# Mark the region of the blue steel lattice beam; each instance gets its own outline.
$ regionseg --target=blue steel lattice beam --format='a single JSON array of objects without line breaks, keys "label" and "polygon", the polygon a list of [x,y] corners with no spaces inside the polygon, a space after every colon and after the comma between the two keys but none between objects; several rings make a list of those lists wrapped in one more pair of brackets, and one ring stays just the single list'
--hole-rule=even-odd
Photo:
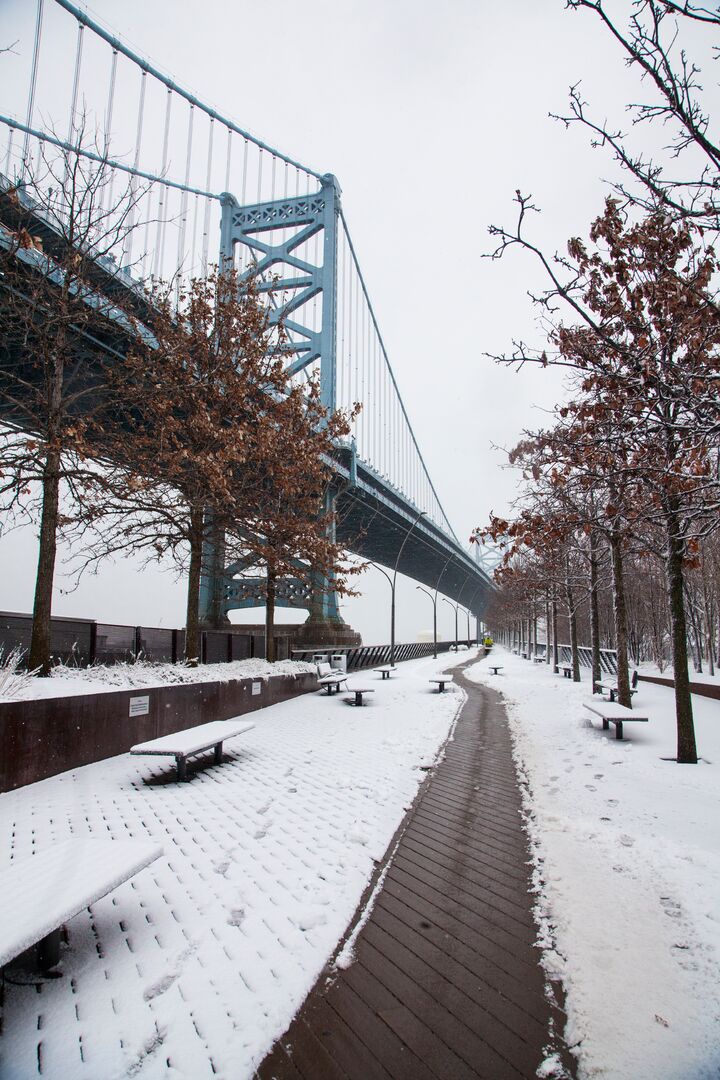
[{"label": "blue steel lattice beam", "polygon": [[[288,366],[289,374],[294,375],[316,361],[320,362],[321,403],[329,412],[336,409],[337,235],[341,190],[336,178],[329,174],[322,178],[320,191],[312,194],[250,205],[240,206],[230,193],[222,194],[221,243],[221,259],[233,263],[235,245],[243,245],[251,253],[251,264],[243,276],[256,279],[260,293],[270,294],[272,304],[270,314],[271,324],[282,326],[287,335],[281,350],[294,358]],[[322,232],[322,260],[316,263],[296,253]],[[321,296],[322,316],[320,329],[310,325],[308,304],[317,296]]]},{"label": "blue steel lattice beam", "polygon": [[[270,324],[281,327],[285,335],[280,349],[289,357],[288,373],[292,376],[319,361],[321,402],[330,413],[337,408],[337,245],[341,189],[334,175],[323,176],[319,192],[242,206],[231,193],[222,193],[220,260],[222,265],[235,265],[235,246],[242,245],[250,254],[250,265],[240,277],[255,280],[260,293],[270,296]],[[258,581],[248,593],[232,575],[234,567],[223,566],[223,543],[209,535],[205,547],[205,564],[209,569],[201,584],[201,617],[211,623],[220,621],[230,609],[246,605],[251,596],[258,596]],[[310,606],[311,620],[343,626],[331,581],[317,575],[311,593],[290,587],[282,598],[287,606]],[[321,256],[317,262],[298,253],[322,233]],[[311,324],[310,302],[317,296],[322,301],[320,328]]]}]

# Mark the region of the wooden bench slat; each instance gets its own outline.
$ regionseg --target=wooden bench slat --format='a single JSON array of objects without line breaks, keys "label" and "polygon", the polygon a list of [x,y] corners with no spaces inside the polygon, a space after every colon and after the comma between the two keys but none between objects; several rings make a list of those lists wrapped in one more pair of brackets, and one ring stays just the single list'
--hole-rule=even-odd
[{"label": "wooden bench slat", "polygon": [[3,869],[0,896],[0,968],[37,943],[161,856],[164,852],[161,846],[150,842],[83,838],[55,844],[49,851],[39,851],[31,857],[12,861]]}]

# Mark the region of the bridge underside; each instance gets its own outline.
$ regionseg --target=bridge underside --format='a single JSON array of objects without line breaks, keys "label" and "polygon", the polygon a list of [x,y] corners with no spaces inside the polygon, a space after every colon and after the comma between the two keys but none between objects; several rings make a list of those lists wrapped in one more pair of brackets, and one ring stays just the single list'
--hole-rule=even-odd
[{"label": "bridge underside", "polygon": [[[338,540],[346,549],[362,558],[409,576],[432,591],[437,590],[482,617],[492,585],[487,575],[455,540],[425,516],[419,516],[418,508],[368,465],[355,459],[349,446],[340,446],[334,464],[334,483]],[[106,307],[107,333],[103,340],[96,336],[91,340],[77,339],[77,356],[90,383],[93,379],[94,357],[100,352],[120,353],[130,345],[127,322],[122,317],[123,308],[149,322],[147,305],[140,291],[122,279],[116,270],[98,265],[96,286],[99,294],[117,302],[118,308]],[[309,589],[288,581],[278,597],[278,606],[306,607]],[[226,578],[225,611],[254,603],[249,583],[244,598],[237,578],[234,583]],[[14,230],[19,226],[21,217],[14,202],[0,193],[0,220]],[[52,251],[57,239],[44,221],[36,219],[33,223],[42,239],[44,251]],[[29,427],[21,406],[9,414],[0,415],[0,420],[21,427]],[[18,358],[0,341],[0,380],[3,366],[17,364]],[[32,253],[20,252],[30,274],[39,272]],[[7,235],[0,235],[0,242],[7,244]],[[262,591],[259,587],[253,591],[259,596]]]},{"label": "bridge underside", "polygon": [[397,564],[397,570],[433,591],[438,588],[440,592],[482,617],[492,585],[487,575],[456,542],[425,517],[419,519],[416,507],[408,502],[394,488],[389,488],[369,468],[357,462],[357,484],[342,488],[337,500],[337,539],[349,550],[363,558],[393,570]]}]

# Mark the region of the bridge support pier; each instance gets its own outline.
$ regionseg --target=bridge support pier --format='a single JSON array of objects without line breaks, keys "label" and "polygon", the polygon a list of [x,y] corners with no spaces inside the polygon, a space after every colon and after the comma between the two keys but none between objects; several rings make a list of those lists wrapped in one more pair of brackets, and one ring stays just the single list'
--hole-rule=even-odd
[{"label": "bridge support pier", "polygon": [[[345,623],[340,614],[334,573],[326,574],[316,571],[311,574],[310,615],[296,637],[296,642],[299,647],[354,647],[362,644],[362,637]],[[334,513],[337,491],[330,486],[325,494],[325,514]],[[330,517],[331,523],[328,527],[330,540],[335,541],[336,537],[334,518]]]},{"label": "bridge support pier", "polygon": [[352,629],[342,618],[339,612],[336,593],[333,587],[333,580],[317,574],[313,580],[309,616],[294,639],[299,648],[311,648],[353,647],[362,645],[362,636]]}]

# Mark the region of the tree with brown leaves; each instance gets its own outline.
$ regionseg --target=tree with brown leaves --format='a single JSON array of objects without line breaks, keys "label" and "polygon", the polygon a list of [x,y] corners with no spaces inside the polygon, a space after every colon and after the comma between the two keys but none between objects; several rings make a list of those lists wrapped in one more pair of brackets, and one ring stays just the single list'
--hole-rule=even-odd
[{"label": "tree with brown leaves", "polygon": [[[109,168],[77,151],[66,150],[47,157],[41,153],[36,169],[27,164],[22,184],[0,193],[3,223],[0,227],[0,322],[2,350],[0,369],[0,493],[5,496],[6,519],[11,525],[20,513],[39,523],[39,548],[28,666],[42,675],[50,672],[50,619],[59,530],[73,518],[88,488],[94,484],[97,472],[91,460],[98,455],[95,439],[102,425],[97,415],[107,382],[103,357],[114,359],[120,343],[127,338],[135,300],[112,257],[127,238],[133,209],[142,193],[128,187],[111,199],[112,179]],[[88,431],[93,416],[95,435]]]}]

